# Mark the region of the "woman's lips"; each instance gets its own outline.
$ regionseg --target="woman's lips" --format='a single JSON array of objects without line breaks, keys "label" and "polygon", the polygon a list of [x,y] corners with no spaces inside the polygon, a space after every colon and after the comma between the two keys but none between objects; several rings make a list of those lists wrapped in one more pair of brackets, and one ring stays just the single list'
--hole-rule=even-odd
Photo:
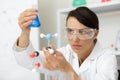
[{"label": "woman's lips", "polygon": [[72,44],[73,48],[77,49],[83,47],[80,45],[73,45]]}]

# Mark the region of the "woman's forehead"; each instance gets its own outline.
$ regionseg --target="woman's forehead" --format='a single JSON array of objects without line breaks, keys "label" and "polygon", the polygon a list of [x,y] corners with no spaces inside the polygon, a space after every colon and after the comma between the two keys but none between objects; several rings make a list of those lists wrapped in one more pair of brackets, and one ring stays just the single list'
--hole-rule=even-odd
[{"label": "woman's forehead", "polygon": [[74,27],[79,29],[80,28],[86,28],[88,26],[86,26],[80,22],[74,17],[69,17],[67,21],[67,22],[66,26],[70,27]]}]

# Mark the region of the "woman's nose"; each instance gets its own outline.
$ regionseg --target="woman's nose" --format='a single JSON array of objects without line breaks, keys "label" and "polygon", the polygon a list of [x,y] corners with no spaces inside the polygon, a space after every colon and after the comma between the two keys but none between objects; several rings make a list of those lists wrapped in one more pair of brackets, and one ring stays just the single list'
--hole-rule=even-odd
[{"label": "woman's nose", "polygon": [[78,34],[75,34],[72,36],[74,41],[79,41],[80,40],[78,36]]}]

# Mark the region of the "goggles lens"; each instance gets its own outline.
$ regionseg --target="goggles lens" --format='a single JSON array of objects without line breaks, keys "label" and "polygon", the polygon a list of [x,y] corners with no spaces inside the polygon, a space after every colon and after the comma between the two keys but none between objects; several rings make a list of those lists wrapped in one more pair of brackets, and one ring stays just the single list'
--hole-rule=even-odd
[{"label": "goggles lens", "polygon": [[65,28],[65,31],[68,39],[72,39],[74,36],[75,34],[79,39],[84,40],[90,39],[95,35],[96,29],[87,28],[75,30],[72,28]]}]

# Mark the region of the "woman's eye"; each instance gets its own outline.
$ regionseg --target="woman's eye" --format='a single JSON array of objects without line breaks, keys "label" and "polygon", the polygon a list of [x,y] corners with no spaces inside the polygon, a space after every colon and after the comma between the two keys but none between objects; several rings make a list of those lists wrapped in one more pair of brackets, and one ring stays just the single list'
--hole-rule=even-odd
[{"label": "woman's eye", "polygon": [[88,29],[82,29],[84,30],[80,30],[79,33],[84,34],[91,34],[92,31]]},{"label": "woman's eye", "polygon": [[85,31],[82,30],[78,32],[81,34],[87,34],[89,32]]},{"label": "woman's eye", "polygon": [[71,29],[67,29],[68,34],[69,33],[73,32],[73,30]]}]

